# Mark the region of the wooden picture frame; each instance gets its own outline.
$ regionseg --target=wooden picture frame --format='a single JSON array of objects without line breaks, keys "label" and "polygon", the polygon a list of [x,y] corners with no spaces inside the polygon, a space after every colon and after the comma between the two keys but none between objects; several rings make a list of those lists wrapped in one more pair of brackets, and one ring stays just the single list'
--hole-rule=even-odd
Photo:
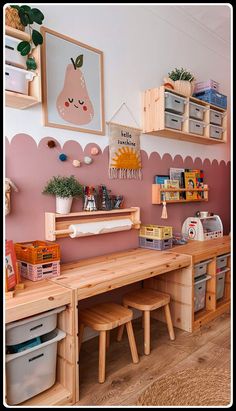
[{"label": "wooden picture frame", "polygon": [[43,43],[41,47],[42,73],[42,81],[43,113],[44,125],[51,127],[94,134],[105,135],[104,106],[103,54],[103,52],[69,37],[54,31],[45,27],[41,27],[41,32],[43,36]]}]

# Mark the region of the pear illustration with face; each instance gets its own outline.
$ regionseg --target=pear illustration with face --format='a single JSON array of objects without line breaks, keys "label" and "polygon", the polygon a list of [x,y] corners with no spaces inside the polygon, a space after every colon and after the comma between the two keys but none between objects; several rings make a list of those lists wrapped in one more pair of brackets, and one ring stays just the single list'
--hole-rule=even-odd
[{"label": "pear illustration with face", "polygon": [[80,69],[83,64],[83,55],[79,55],[75,61],[71,58],[72,64],[68,64],[65,74],[64,86],[57,98],[56,105],[59,114],[61,118],[70,123],[78,125],[88,124],[92,120],[94,115],[94,111],[92,103],[89,97],[85,81],[83,74]]}]

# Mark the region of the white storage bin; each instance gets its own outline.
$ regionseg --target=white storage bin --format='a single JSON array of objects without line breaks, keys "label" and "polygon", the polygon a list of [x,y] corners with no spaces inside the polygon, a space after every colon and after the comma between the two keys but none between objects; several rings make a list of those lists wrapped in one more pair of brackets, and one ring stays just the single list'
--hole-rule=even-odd
[{"label": "white storage bin", "polygon": [[204,114],[205,110],[206,110],[204,106],[191,102],[189,102],[189,117],[192,118],[199,120],[203,120],[204,118]]},{"label": "white storage bin", "polygon": [[184,120],[183,117],[178,115],[166,112],[165,113],[165,127],[171,128],[179,130],[183,129],[182,128],[182,124]]},{"label": "white storage bin", "polygon": [[57,342],[65,338],[66,332],[56,329],[45,335],[41,336],[42,343],[36,346],[15,354],[10,354],[6,355],[7,404],[12,405],[18,404],[38,394],[52,386],[55,382],[56,376],[57,348]]},{"label": "white storage bin", "polygon": [[216,268],[219,269],[223,268],[227,266],[227,257],[230,256],[230,253],[222,255],[221,255],[217,257],[216,258]]},{"label": "white storage bin", "polygon": [[28,82],[32,80],[35,75],[35,73],[16,67],[8,65],[5,65],[5,88],[6,90],[15,92],[28,95]]},{"label": "white storage bin", "polygon": [[179,114],[183,114],[185,109],[185,107],[186,99],[175,94],[169,92],[165,92],[165,110]]},{"label": "white storage bin", "polygon": [[189,132],[194,134],[203,135],[204,133],[204,127],[206,126],[205,123],[191,119],[189,119]]},{"label": "white storage bin", "polygon": [[223,135],[223,129],[222,127],[210,125],[210,137],[213,138],[218,139],[222,139]]},{"label": "white storage bin", "polygon": [[221,126],[222,124],[224,114],[218,111],[210,109],[210,123],[216,125]]},{"label": "white storage bin", "polygon": [[194,312],[196,312],[204,308],[205,307],[206,299],[206,281],[212,277],[210,276],[204,275],[206,276],[201,276],[205,278],[203,278],[195,280],[194,285]]},{"label": "white storage bin", "polygon": [[207,259],[209,260],[202,261],[199,263],[194,265],[194,278],[198,277],[202,275],[205,275],[207,273],[207,269],[208,265],[212,260],[213,259]]},{"label": "white storage bin", "polygon": [[18,45],[22,40],[17,39],[13,37],[6,35],[5,38],[5,59],[6,63],[12,65],[23,68],[26,68],[26,62],[27,56],[22,56],[18,50],[17,52],[17,47]]},{"label": "white storage bin", "polygon": [[13,322],[6,325],[6,345],[14,345],[19,344],[47,333],[51,331],[56,328],[57,324],[57,314],[63,311],[67,307],[63,306],[57,308],[35,316],[29,317],[23,320]]}]

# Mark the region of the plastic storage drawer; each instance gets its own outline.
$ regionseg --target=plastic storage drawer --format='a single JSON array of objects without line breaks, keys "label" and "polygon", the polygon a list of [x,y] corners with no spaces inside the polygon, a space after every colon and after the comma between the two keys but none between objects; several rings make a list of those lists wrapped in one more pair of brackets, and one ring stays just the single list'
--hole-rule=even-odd
[{"label": "plastic storage drawer", "polygon": [[210,136],[211,138],[220,139],[220,141],[223,137],[223,129],[222,127],[210,125]]},{"label": "plastic storage drawer", "polygon": [[198,121],[190,119],[189,120],[189,132],[194,134],[203,135],[204,133],[204,131],[205,123]]},{"label": "plastic storage drawer", "polygon": [[205,107],[195,103],[191,102],[189,102],[189,117],[192,118],[199,120],[203,120],[204,117]]},{"label": "plastic storage drawer", "polygon": [[167,226],[149,225],[141,225],[139,235],[142,237],[157,239],[161,239],[172,238],[172,226]]},{"label": "plastic storage drawer", "polygon": [[160,240],[142,237],[139,237],[139,245],[141,248],[145,248],[157,250],[162,250],[172,248],[172,238]]},{"label": "plastic storage drawer", "polygon": [[216,298],[217,300],[223,297],[224,293],[225,279],[225,274],[227,270],[223,271],[225,272],[219,273],[217,274],[216,279]]},{"label": "plastic storage drawer", "polygon": [[29,71],[16,67],[8,65],[5,65],[5,88],[6,90],[28,95],[28,82],[32,80],[35,74]]},{"label": "plastic storage drawer", "polygon": [[30,317],[28,317],[25,319],[13,322],[6,325],[6,345],[10,345],[8,346],[19,344],[47,333],[51,331],[56,328],[57,324],[57,314],[65,310],[65,306],[62,306],[44,313]]},{"label": "plastic storage drawer", "polygon": [[22,68],[26,68],[26,56],[22,56],[17,49],[18,44],[23,41],[7,35],[5,37],[5,59],[6,63],[12,65],[17,66]]},{"label": "plastic storage drawer", "polygon": [[223,113],[219,112],[215,110],[210,109],[210,123],[216,125],[221,126],[222,124],[223,117]]},{"label": "plastic storage drawer", "polygon": [[182,128],[182,125],[183,121],[184,121],[182,116],[166,112],[165,113],[165,127],[174,129],[179,130],[183,129]]},{"label": "plastic storage drawer", "polygon": [[15,405],[20,403],[48,389],[55,383],[56,375],[57,349],[57,342],[65,338],[66,332],[56,329],[42,336],[41,339],[42,343],[38,345],[18,353],[6,355],[7,404],[11,405]]},{"label": "plastic storage drawer", "polygon": [[231,255],[229,254],[223,254],[225,255],[221,255],[217,257],[216,258],[216,267],[217,269],[221,269],[227,266],[227,257]]},{"label": "plastic storage drawer", "polygon": [[179,114],[183,114],[185,109],[185,107],[186,99],[177,95],[173,94],[174,93],[165,92],[165,110],[168,111]]},{"label": "plastic storage drawer", "polygon": [[215,81],[210,79],[210,80],[199,82],[198,82],[195,84],[194,93],[202,91],[206,89],[214,89],[215,91],[219,91],[219,83]]},{"label": "plastic storage drawer", "polygon": [[206,281],[212,277],[206,275],[194,281],[194,312],[196,312],[204,308],[205,307],[206,299]]},{"label": "plastic storage drawer", "polygon": [[194,278],[207,274],[207,270],[208,264],[213,260],[211,259],[203,261],[202,261],[199,263],[194,265]]}]

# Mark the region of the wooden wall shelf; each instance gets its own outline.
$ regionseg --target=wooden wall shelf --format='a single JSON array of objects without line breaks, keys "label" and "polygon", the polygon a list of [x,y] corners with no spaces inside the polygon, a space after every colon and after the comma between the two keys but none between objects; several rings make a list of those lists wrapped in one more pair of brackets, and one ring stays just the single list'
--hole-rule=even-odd
[{"label": "wooden wall shelf", "polygon": [[[182,94],[168,88],[161,86],[162,87],[145,90],[143,94],[143,133],[157,136],[203,144],[221,144],[226,143],[227,137],[227,111],[219,107],[201,100],[194,97],[187,97]],[[182,130],[179,130],[167,127],[165,123],[165,92],[168,92],[186,99],[185,110],[182,116],[184,120],[183,123]],[[205,107],[204,119],[203,120],[206,125],[204,128],[204,134],[202,135],[191,133],[189,131],[189,103],[192,103]],[[223,126],[223,138],[219,139],[210,137],[210,109],[217,111],[220,113],[224,114],[222,128]],[[195,120],[194,118],[190,118],[190,120]]]},{"label": "wooden wall shelf", "polygon": [[[77,213],[61,214],[46,212],[45,215],[45,239],[49,241],[54,241],[58,238],[67,237],[73,232],[68,228],[72,224],[78,224],[94,222],[103,221],[110,221],[119,219],[124,218],[128,218],[132,220],[132,228],[139,229],[140,227],[140,207],[130,207],[132,208],[120,209],[116,209],[107,211],[79,212]],[[84,236],[93,235],[85,233]],[[114,230],[117,231],[122,231],[122,227],[121,230]]]},{"label": "wooden wall shelf", "polygon": [[208,193],[209,189],[169,189],[161,188],[161,184],[152,184],[152,204],[162,204],[164,200],[161,200],[161,193],[166,192],[193,192],[204,192],[204,194],[205,198],[194,199],[190,200],[183,199],[175,200],[166,200],[166,203],[180,203],[199,202],[204,202],[208,201]]},{"label": "wooden wall shelf", "polygon": [[[41,96],[41,74],[40,51],[40,46],[34,48],[32,54],[34,57],[38,68],[34,71],[36,75],[33,80],[29,82],[29,94],[27,95],[6,90],[5,91],[5,105],[9,107],[21,109],[25,109],[41,102],[42,97]],[[5,25],[5,34],[14,37],[23,41],[30,41],[30,35],[27,33],[13,28]]]}]

